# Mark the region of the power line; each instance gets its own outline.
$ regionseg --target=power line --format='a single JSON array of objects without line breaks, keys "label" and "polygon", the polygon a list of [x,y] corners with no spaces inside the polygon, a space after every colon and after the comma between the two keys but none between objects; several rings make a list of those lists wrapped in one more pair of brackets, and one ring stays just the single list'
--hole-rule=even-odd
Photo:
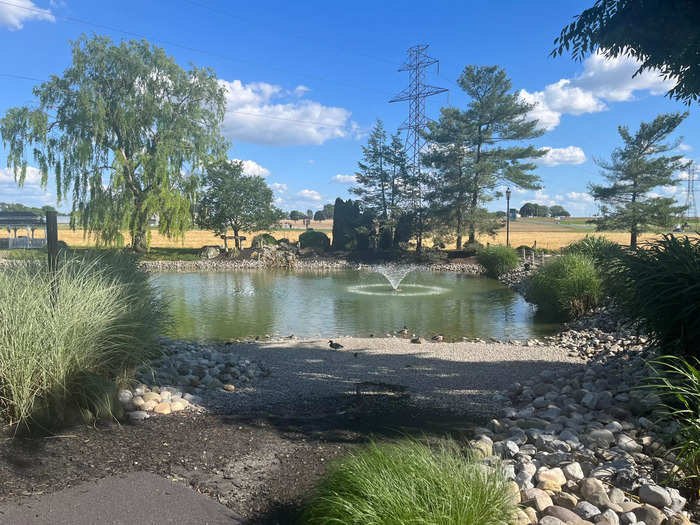
[{"label": "power line", "polygon": [[[126,30],[103,24],[92,22],[81,18],[52,14],[55,18],[70,22],[96,27],[97,28],[120,33],[137,38],[144,39],[154,42],[179,48],[188,51],[212,56],[226,61],[246,63],[253,65],[260,65],[260,63],[255,61],[239,57],[234,57],[190,46],[176,42],[162,39],[155,39],[144,34]],[[379,90],[338,81],[318,75],[308,74],[299,74],[293,69],[272,64],[263,64],[270,68],[293,73],[299,78],[313,78],[348,88],[368,90],[387,95],[387,92]],[[34,7],[29,7],[4,0],[0,0],[0,4],[39,13],[45,13],[45,10]]]},{"label": "power line", "polygon": [[[248,116],[265,119],[298,123],[317,127],[334,128],[344,129],[348,126],[339,124],[331,124],[315,121],[311,121],[265,115],[250,112],[238,111],[228,111],[227,114],[231,114]],[[47,80],[29,76],[4,73],[0,73],[0,76],[24,80],[44,82]]]}]

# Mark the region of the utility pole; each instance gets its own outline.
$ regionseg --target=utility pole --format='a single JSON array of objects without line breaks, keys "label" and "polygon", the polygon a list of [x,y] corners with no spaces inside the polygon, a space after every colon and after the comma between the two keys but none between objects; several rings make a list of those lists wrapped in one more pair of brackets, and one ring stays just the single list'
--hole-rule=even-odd
[{"label": "utility pole", "polygon": [[417,251],[420,252],[422,247],[422,236],[424,227],[423,210],[423,190],[421,178],[420,154],[423,144],[422,133],[426,128],[428,119],[425,113],[425,101],[427,97],[447,92],[447,89],[429,85],[425,83],[426,68],[437,63],[439,69],[439,60],[429,56],[425,53],[429,45],[416,45],[408,49],[408,59],[397,71],[402,72],[407,71],[409,75],[409,86],[403,90],[389,101],[391,103],[409,101],[409,113],[408,118],[399,129],[406,129],[406,151],[411,165],[410,169],[415,186],[418,216],[418,226]]},{"label": "utility pole", "polygon": [[697,178],[697,169],[695,164],[693,161],[688,168],[687,190],[686,197],[686,211],[685,209],[686,217],[686,222],[689,226],[692,220],[698,222],[698,215],[695,194],[695,186],[694,184]]},{"label": "utility pole", "polygon": [[507,207],[506,212],[506,246],[509,247],[510,245],[509,237],[510,227],[510,203],[511,191],[509,187],[506,190]]}]

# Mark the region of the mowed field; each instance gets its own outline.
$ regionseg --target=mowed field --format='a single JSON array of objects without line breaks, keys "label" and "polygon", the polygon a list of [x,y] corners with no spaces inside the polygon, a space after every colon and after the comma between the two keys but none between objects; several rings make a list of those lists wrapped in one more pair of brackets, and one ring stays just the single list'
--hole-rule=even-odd
[{"label": "mowed field", "polygon": [[[536,244],[537,248],[557,249],[591,234],[602,235],[611,240],[624,245],[629,244],[629,232],[595,232],[591,225],[586,225],[584,219],[573,219],[564,224],[545,219],[520,219],[511,223],[510,238],[511,246],[517,247],[523,245],[532,246]],[[154,229],[151,235],[151,246],[159,248],[199,248],[206,245],[223,245],[223,241],[211,232],[202,230],[189,230],[183,238],[167,238]],[[64,241],[70,246],[81,247],[94,245],[94,238],[86,237],[81,229],[74,231],[67,228],[60,228],[58,234],[60,240]],[[305,222],[285,220],[287,227],[268,232],[278,239],[285,238],[294,243],[305,230]],[[481,243],[506,244],[506,232],[504,227],[493,237],[483,235],[478,238]],[[322,231],[332,238],[332,220],[311,221],[309,226],[316,230]],[[244,247],[248,247],[255,235],[267,232],[245,232]],[[660,233],[645,233],[640,236],[641,242],[660,238]],[[129,234],[125,232],[125,243],[129,245],[130,239]],[[0,237],[7,237],[7,231],[0,231]],[[43,231],[36,231],[36,237],[43,237]],[[431,239],[427,239],[427,245],[432,245]],[[454,244],[446,247],[455,248]],[[26,232],[20,231],[18,235]]]}]

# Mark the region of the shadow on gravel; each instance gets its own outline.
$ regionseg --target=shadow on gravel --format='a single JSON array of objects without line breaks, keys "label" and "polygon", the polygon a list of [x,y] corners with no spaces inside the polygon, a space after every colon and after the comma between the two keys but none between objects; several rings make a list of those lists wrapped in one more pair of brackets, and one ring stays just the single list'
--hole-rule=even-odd
[{"label": "shadow on gravel", "polygon": [[441,344],[417,346],[409,353],[371,354],[349,342],[340,353],[304,343],[292,348],[274,348],[267,344],[235,346],[231,351],[243,358],[260,361],[271,371],[268,377],[255,378],[252,388],[240,388],[233,392],[222,392],[206,401],[209,414],[178,413],[133,424],[73,427],[51,438],[0,439],[0,502],[21,500],[31,494],[53,492],[85,481],[138,470],[149,471],[187,485],[213,498],[253,523],[292,524],[300,506],[327,469],[327,465],[370,439],[380,440],[408,436],[469,438],[475,426],[495,416],[492,396],[519,380],[549,369],[573,372],[580,364],[539,361],[537,348],[517,351],[533,353],[513,362],[499,354],[494,361],[463,361],[421,356],[427,346],[432,352],[441,352]]}]

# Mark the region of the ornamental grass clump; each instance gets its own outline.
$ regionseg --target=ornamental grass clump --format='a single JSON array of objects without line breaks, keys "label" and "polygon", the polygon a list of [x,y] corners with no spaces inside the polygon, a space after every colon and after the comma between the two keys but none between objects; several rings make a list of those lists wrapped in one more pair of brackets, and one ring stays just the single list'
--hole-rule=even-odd
[{"label": "ornamental grass clump", "polygon": [[25,264],[0,270],[0,415],[0,421],[18,429],[49,430],[75,421],[119,415],[119,404],[115,402],[117,382],[127,377],[131,370],[157,354],[159,335],[166,319],[164,304],[150,284],[148,276],[138,268],[137,261],[128,255],[86,255],[82,257],[62,258],[54,282],[44,263]]},{"label": "ornamental grass clump", "polygon": [[537,305],[538,310],[549,316],[558,318],[569,319],[581,316],[599,305],[604,297],[602,280],[593,260],[587,256],[575,254],[567,254],[556,258],[548,264],[541,266],[529,280],[526,287],[526,296],[527,300]]},{"label": "ornamental grass clump", "polygon": [[645,244],[641,249],[625,254],[615,266],[616,298],[630,318],[639,320],[642,326],[655,340],[664,352],[700,357],[700,240],[682,236],[664,235],[661,240]]},{"label": "ornamental grass clump", "polygon": [[657,358],[649,362],[652,374],[648,385],[658,393],[663,403],[661,409],[664,415],[673,419],[679,424],[680,428],[674,435],[677,446],[672,450],[676,457],[676,464],[680,470],[677,477],[682,478],[683,484],[689,485],[697,491],[700,486],[700,361],[696,358],[685,359],[680,357],[668,355]]},{"label": "ornamental grass clump", "polygon": [[500,245],[494,245],[479,250],[477,254],[477,259],[479,263],[485,270],[487,275],[491,277],[497,278],[504,274],[517,268],[519,261],[519,257],[516,251],[512,248]]},{"label": "ornamental grass clump", "polygon": [[301,523],[307,525],[390,525],[401,524],[424,525],[504,525],[516,510],[505,478],[499,469],[487,467],[471,457],[464,454],[454,442],[447,440],[433,447],[415,440],[404,440],[397,442],[373,444],[352,453],[332,467],[303,510]]}]

